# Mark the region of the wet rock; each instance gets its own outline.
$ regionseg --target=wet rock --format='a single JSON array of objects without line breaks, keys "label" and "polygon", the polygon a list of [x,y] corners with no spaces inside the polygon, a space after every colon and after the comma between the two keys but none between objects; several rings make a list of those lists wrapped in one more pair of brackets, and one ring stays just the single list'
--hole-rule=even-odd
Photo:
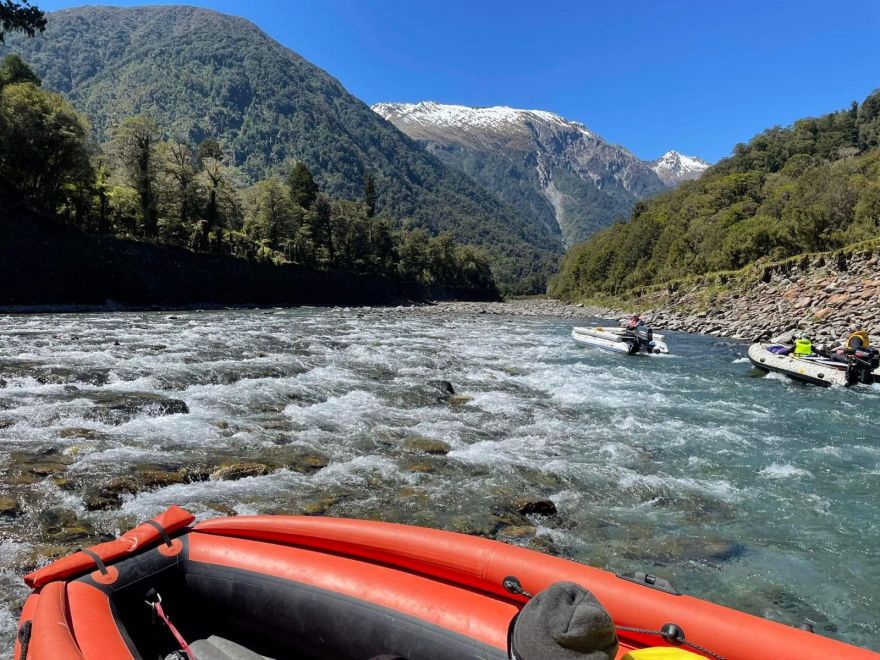
[{"label": "wet rock", "polygon": [[442,394],[447,395],[452,395],[456,394],[455,390],[451,382],[447,380],[430,380],[427,384],[431,387],[437,390]]},{"label": "wet rock", "polygon": [[499,529],[503,526],[498,516],[490,513],[476,513],[456,516],[450,522],[450,531],[489,538],[494,538]]},{"label": "wet rock", "polygon": [[523,515],[535,514],[536,515],[554,515],[558,512],[555,505],[550,499],[535,497],[521,497],[514,500],[513,506],[516,511]]},{"label": "wet rock", "polygon": [[341,498],[338,496],[332,495],[304,502],[301,507],[301,515],[314,516],[318,516],[326,514],[335,504],[339,502]]},{"label": "wet rock", "polygon": [[117,492],[110,492],[100,488],[94,487],[86,490],[83,496],[83,501],[85,508],[89,511],[106,510],[118,508],[121,504],[121,493]]},{"label": "wet rock", "polygon": [[509,539],[525,539],[534,537],[537,531],[536,527],[529,525],[518,525],[516,526],[508,526],[504,527],[499,531],[498,536]]},{"label": "wet rock", "polygon": [[436,472],[437,466],[433,463],[426,461],[418,461],[410,463],[405,466],[405,469],[413,473],[430,474]]},{"label": "wet rock", "polygon": [[0,418],[0,430],[10,428],[16,423],[15,420],[8,418]]},{"label": "wet rock", "polygon": [[211,481],[224,480],[237,480],[250,477],[264,476],[270,473],[270,468],[266,464],[252,462],[250,463],[235,463],[223,465],[210,474]]},{"label": "wet rock", "polygon": [[38,515],[43,534],[54,543],[72,543],[86,540],[93,536],[95,532],[91,524],[78,518],[74,511],[61,507],[55,507],[43,511]]},{"label": "wet rock", "polygon": [[72,459],[62,455],[54,448],[50,447],[38,452],[13,451],[10,455],[6,483],[10,485],[22,485],[35,483],[48,476],[56,475],[66,470]]},{"label": "wet rock", "polygon": [[329,458],[323,455],[300,448],[287,446],[282,446],[263,452],[257,457],[256,462],[268,466],[270,470],[283,468],[304,474],[311,474],[329,465]]},{"label": "wet rock", "polygon": [[565,551],[556,544],[551,537],[545,534],[541,534],[529,539],[528,543],[528,547],[542,553],[560,557],[569,557],[569,553]]},{"label": "wet rock", "polygon": [[162,466],[149,464],[136,466],[130,474],[114,478],[102,485],[89,487],[84,494],[83,499],[85,505],[88,510],[103,510],[117,508],[121,505],[123,496],[127,494],[133,494],[164,488],[169,486],[207,479],[208,471],[195,468],[169,468]]},{"label": "wet rock", "polygon": [[0,379],[0,389],[6,388],[8,383],[7,382],[5,379],[1,378]]},{"label": "wet rock", "polygon": [[121,425],[140,415],[157,416],[180,414],[185,414],[189,412],[187,404],[182,400],[169,398],[150,393],[124,393],[100,392],[89,396],[97,404],[85,413],[85,418],[113,425]]},{"label": "wet rock", "polygon": [[90,428],[72,427],[61,429],[58,433],[58,437],[65,439],[78,438],[92,440],[96,439],[102,435],[99,431]]},{"label": "wet rock", "polygon": [[22,511],[17,498],[10,496],[4,496],[0,496],[0,518],[15,518],[22,514]]},{"label": "wet rock", "polygon": [[404,440],[404,445],[408,450],[433,455],[446,455],[451,449],[450,445],[445,442],[423,437],[411,437]]},{"label": "wet rock", "polygon": [[447,398],[447,402],[451,405],[463,405],[473,400],[473,396],[463,395],[452,395]]},{"label": "wet rock", "polygon": [[204,503],[206,506],[223,516],[230,517],[234,517],[238,515],[237,511],[226,503],[214,501]]}]

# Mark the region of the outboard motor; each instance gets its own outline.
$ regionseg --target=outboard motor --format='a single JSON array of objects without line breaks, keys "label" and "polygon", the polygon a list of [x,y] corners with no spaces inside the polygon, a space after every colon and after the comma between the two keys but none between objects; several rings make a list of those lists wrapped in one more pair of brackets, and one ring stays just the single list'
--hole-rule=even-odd
[{"label": "outboard motor", "polygon": [[873,384],[875,376],[873,372],[880,367],[880,350],[872,347],[860,347],[847,354],[847,362],[846,377],[848,385],[861,384]]},{"label": "outboard motor", "polygon": [[635,333],[638,346],[638,349],[650,354],[653,350],[652,341],[653,343],[653,332],[651,328],[647,326],[639,326],[635,329]]}]

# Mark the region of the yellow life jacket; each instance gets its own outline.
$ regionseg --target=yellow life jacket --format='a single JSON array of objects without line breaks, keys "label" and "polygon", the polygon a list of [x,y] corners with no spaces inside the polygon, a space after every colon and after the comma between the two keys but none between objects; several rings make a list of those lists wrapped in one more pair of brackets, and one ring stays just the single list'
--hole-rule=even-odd
[{"label": "yellow life jacket", "polygon": [[[863,330],[852,332],[847,342],[847,347],[853,349],[861,347],[866,349],[870,345],[868,333]],[[861,341],[860,345],[857,344]]]},{"label": "yellow life jacket", "polygon": [[691,652],[683,649],[671,647],[655,647],[635,650],[631,651],[622,657],[621,660],[704,660],[703,656]]},{"label": "yellow life jacket", "polygon": [[796,339],[795,344],[794,355],[809,355],[813,354],[811,341],[808,339]]}]

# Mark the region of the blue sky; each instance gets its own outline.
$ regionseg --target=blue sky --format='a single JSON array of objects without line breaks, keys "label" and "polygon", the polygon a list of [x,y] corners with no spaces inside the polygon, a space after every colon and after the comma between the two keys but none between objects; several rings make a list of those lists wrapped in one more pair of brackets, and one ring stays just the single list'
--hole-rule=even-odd
[{"label": "blue sky", "polygon": [[[273,37],[338,78],[352,93],[367,102],[432,100],[469,105],[506,105],[549,110],[579,121],[611,141],[626,146],[642,158],[655,158],[670,148],[714,161],[728,154],[733,146],[769,126],[842,108],[880,86],[880,2],[873,0],[838,2],[757,0],[536,2],[485,0],[297,0],[197,0],[194,4],[249,18]],[[40,8],[51,10],[84,4],[62,0],[35,0]],[[118,1],[98,4],[133,5],[146,3]]]}]

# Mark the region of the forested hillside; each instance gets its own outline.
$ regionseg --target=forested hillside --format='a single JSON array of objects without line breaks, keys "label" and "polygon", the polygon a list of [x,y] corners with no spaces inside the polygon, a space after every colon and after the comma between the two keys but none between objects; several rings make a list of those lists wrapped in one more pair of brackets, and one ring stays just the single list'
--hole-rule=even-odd
[{"label": "forested hillside", "polygon": [[880,235],[880,89],[859,104],[854,102],[847,110],[799,121],[789,128],[773,127],[754,137],[748,144],[737,145],[732,156],[718,163],[697,181],[685,183],[678,189],[638,204],[630,220],[613,226],[571,250],[551,286],[551,294],[570,299],[601,293],[619,294],[640,286],[695,274],[740,268],[761,258],[778,259],[802,253],[833,249]]},{"label": "forested hillside", "polygon": [[85,114],[98,141],[106,144],[125,119],[143,114],[154,119],[160,140],[194,146],[213,139],[220,148],[217,160],[234,168],[247,183],[277,175],[285,177],[296,160],[306,164],[323,191],[337,200],[358,200],[369,175],[375,183],[377,214],[393,220],[395,227],[423,228],[434,235],[449,231],[459,242],[479,244],[489,252],[495,276],[508,292],[541,291],[548,275],[555,270],[561,250],[556,238],[542,224],[530,222],[461,173],[448,168],[353,97],[334,78],[276,42],[244,19],[190,7],[139,7],[134,8],[87,7],[51,13],[45,33],[34,38],[8,34],[0,53],[18,52],[33,67],[47,89],[63,93],[77,110]]},{"label": "forested hillside", "polygon": [[[38,76],[18,56],[9,55],[0,64],[0,194],[5,199],[0,220],[6,224],[19,222],[15,208],[23,206],[40,210],[76,228],[102,235],[108,234],[277,265],[294,264],[313,270],[367,274],[428,286],[462,288],[494,294],[495,288],[486,254],[471,245],[458,245],[447,233],[432,238],[423,229],[395,230],[390,219],[376,213],[377,185],[368,173],[358,201],[340,200],[323,193],[305,163],[297,162],[284,177],[273,175],[247,186],[235,169],[227,164],[220,144],[207,138],[196,146],[184,140],[162,140],[157,124],[146,114],[126,118],[109,131],[109,140],[102,149],[91,143],[89,125],[62,95],[44,89]],[[99,258],[98,254],[75,254],[67,258],[85,260]],[[78,245],[100,245],[93,241],[78,241]],[[58,249],[75,250],[71,244]]]}]

